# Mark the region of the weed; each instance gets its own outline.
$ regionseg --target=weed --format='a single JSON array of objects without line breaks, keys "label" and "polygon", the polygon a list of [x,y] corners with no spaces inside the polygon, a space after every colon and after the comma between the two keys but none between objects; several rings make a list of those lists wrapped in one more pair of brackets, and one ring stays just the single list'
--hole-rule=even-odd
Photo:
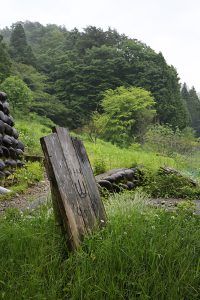
[{"label": "weed", "polygon": [[182,176],[175,174],[162,174],[159,172],[151,172],[150,170],[146,170],[145,175],[144,185],[144,189],[147,193],[153,197],[161,197],[168,198],[172,197],[177,198],[187,198],[191,199],[198,198],[200,195],[200,188],[198,185],[194,186],[189,182],[187,177]]},{"label": "weed", "polygon": [[106,164],[103,158],[97,158],[99,159],[95,159],[93,163],[93,168],[95,176],[96,175],[104,173],[106,170]]},{"label": "weed", "polygon": [[35,114],[31,114],[29,115],[30,119],[28,121],[25,119],[18,120],[16,123],[16,128],[18,129],[20,136],[20,140],[24,143],[26,152],[29,154],[36,155],[41,155],[42,153],[41,147],[40,144],[40,138],[51,133],[51,128],[54,124],[50,120],[36,116]]},{"label": "weed", "polygon": [[15,173],[8,178],[6,182],[6,187],[10,189],[12,193],[8,193],[4,195],[0,195],[0,200],[2,201],[11,199],[15,194],[25,192],[27,188],[42,180],[44,177],[44,167],[38,162],[29,162],[23,168],[17,169]]},{"label": "weed", "polygon": [[170,213],[163,210],[151,208],[146,204],[145,195],[140,193],[126,193],[112,196],[106,203],[106,209],[108,217],[108,222],[106,227],[90,236],[86,237],[81,247],[76,253],[68,254],[60,234],[59,228],[55,226],[54,218],[50,207],[46,206],[32,214],[22,214],[12,211],[0,219],[0,254],[1,258],[0,265],[0,297],[11,300],[26,299],[70,299],[74,300],[85,299],[164,299],[199,299],[200,261],[200,242],[199,238],[200,220],[198,216],[187,214]]},{"label": "weed", "polygon": [[30,163],[26,163],[25,167],[20,169],[13,175],[14,177],[14,182],[21,183],[27,183],[28,186],[30,186],[36,182],[38,182],[43,179],[43,175],[44,171],[42,165],[38,162],[34,162]]}]

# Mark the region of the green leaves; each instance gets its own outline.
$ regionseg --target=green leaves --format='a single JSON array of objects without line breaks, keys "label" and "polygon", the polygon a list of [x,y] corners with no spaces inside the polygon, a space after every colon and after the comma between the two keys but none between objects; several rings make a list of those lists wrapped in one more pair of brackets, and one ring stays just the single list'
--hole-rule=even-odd
[{"label": "green leaves", "polygon": [[[100,103],[106,90],[119,88],[121,86],[128,87],[132,86],[139,87],[151,92],[156,103],[155,108],[157,112],[157,121],[162,124],[171,124],[175,130],[177,126],[181,129],[185,128],[189,123],[186,105],[181,98],[179,80],[178,75],[174,67],[167,65],[162,53],[157,53],[152,49],[143,43],[135,39],[131,39],[125,36],[120,34],[115,30],[109,29],[105,31],[100,28],[92,26],[85,28],[82,32],[75,28],[69,31],[62,27],[51,25],[44,26],[37,22],[33,23],[28,21],[21,24],[16,23],[11,30],[5,28],[2,32],[7,40],[10,38],[10,49],[12,56],[15,61],[31,65],[35,64],[33,55],[31,53],[30,45],[33,50],[37,58],[37,68],[46,75],[48,84],[45,92],[42,87],[43,92],[53,95],[52,101],[44,100],[47,95],[43,95],[41,102],[45,102],[45,107],[47,107],[47,101],[53,103],[53,99],[63,105],[61,117],[60,110],[55,112],[52,120],[59,124],[67,126],[71,129],[79,128],[86,124],[94,111],[99,110]],[[1,50],[0,53],[0,81],[3,73],[1,70]],[[45,109],[36,109],[37,113],[44,114]],[[32,88],[38,87],[38,75],[34,79],[36,86]],[[30,75],[29,78],[22,78],[29,86],[29,84]],[[139,104],[135,100],[136,108],[136,112]],[[128,94],[124,96],[128,102]],[[127,101],[127,111],[129,111],[129,105]],[[148,117],[146,112],[143,118]],[[4,75],[3,79],[8,76]]]},{"label": "green leaves", "polygon": [[196,132],[199,137],[200,133],[200,101],[198,96],[194,87],[192,87],[189,91],[186,84],[184,82],[184,84],[181,91],[181,95],[185,105],[188,111],[189,121],[190,119],[190,124],[192,127]]},{"label": "green leaves", "polygon": [[155,115],[155,111],[152,107],[156,104],[150,93],[141,88],[132,87],[126,88],[122,86],[114,90],[109,90],[104,93],[104,97],[102,102],[102,106],[104,111],[100,118],[107,118],[106,131],[105,129],[104,137],[110,141],[117,144],[121,146],[125,146],[129,145],[133,142],[135,138],[139,138],[143,135],[146,130],[148,126],[152,121]]},{"label": "green leaves", "polygon": [[16,23],[13,27],[10,40],[10,52],[11,56],[15,61],[35,66],[36,64],[36,59],[32,51],[32,48],[28,44],[26,38],[25,32],[23,27],[21,23]]},{"label": "green leaves", "polygon": [[17,76],[11,76],[7,78],[6,78],[4,82],[0,85],[1,89],[7,93],[9,100],[12,106],[14,113],[18,109],[21,113],[29,111],[33,96],[32,92],[31,91],[25,83]]},{"label": "green leaves", "polygon": [[10,75],[11,62],[10,59],[8,52],[8,50],[6,46],[3,42],[3,38],[0,34],[0,83],[8,76]]}]

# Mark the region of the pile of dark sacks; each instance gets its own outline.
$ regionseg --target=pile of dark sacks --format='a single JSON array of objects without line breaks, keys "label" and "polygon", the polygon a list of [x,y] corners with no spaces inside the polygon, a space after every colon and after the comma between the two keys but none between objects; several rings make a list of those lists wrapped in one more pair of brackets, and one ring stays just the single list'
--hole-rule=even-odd
[{"label": "pile of dark sacks", "polygon": [[14,127],[14,120],[10,113],[9,108],[9,104],[7,99],[7,95],[3,92],[0,91],[0,179],[7,177],[14,173],[16,169],[22,167],[24,164],[22,160],[24,150],[24,146],[22,142],[18,139],[19,135],[17,131]]},{"label": "pile of dark sacks", "polygon": [[142,184],[144,180],[144,174],[143,172],[140,168],[137,167],[133,168],[129,168],[131,169],[126,168],[120,169],[115,169],[102,174],[98,175],[95,177],[100,190],[106,190],[112,193],[113,192],[117,193],[124,190],[132,190],[136,188],[138,186],[142,185]]}]

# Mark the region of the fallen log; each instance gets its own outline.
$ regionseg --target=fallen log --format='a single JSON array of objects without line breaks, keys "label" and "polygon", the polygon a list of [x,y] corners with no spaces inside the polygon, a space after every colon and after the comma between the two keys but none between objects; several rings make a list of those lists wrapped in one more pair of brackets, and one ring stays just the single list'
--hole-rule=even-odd
[{"label": "fallen log", "polygon": [[143,182],[143,172],[137,166],[136,168],[132,168],[128,169],[129,168],[114,169],[99,175],[95,176],[97,182],[100,187],[109,191],[110,192],[117,192],[117,193],[123,190],[123,189],[130,190],[135,189],[139,184],[140,186]]}]

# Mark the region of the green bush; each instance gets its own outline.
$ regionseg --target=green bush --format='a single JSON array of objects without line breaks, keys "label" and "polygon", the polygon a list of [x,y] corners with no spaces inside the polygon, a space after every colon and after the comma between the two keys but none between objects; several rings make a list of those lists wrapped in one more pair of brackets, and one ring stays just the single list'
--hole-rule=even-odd
[{"label": "green bush", "polygon": [[94,160],[93,167],[94,174],[96,175],[104,173],[106,170],[106,163],[104,159],[102,158],[98,158]]},{"label": "green bush", "polygon": [[161,154],[168,155],[172,155],[175,153],[183,154],[185,155],[192,154],[195,152],[200,150],[200,147],[198,142],[195,138],[194,132],[192,128],[185,128],[185,129],[181,131],[177,128],[178,129],[174,130],[170,126],[166,125],[153,125],[155,126],[151,126],[145,135],[144,139],[145,143],[145,148],[149,150],[157,152]]},{"label": "green bush", "polygon": [[187,198],[192,199],[200,197],[200,187],[196,185],[196,187],[189,183],[188,178],[183,176],[181,176],[174,174],[162,174],[159,172],[150,172],[152,171],[146,169],[145,176],[144,185],[144,189],[147,193],[153,197],[159,197],[170,198],[170,197],[177,198]]},{"label": "green bush", "polygon": [[44,168],[42,164],[38,162],[28,162],[30,163],[26,163],[25,167],[16,170],[14,174],[9,176],[6,180],[6,182],[2,182],[2,184],[6,187],[11,190],[11,193],[3,195],[0,195],[0,199],[1,201],[11,199],[17,193],[21,193],[25,192],[27,188],[35,184],[44,179]]}]

